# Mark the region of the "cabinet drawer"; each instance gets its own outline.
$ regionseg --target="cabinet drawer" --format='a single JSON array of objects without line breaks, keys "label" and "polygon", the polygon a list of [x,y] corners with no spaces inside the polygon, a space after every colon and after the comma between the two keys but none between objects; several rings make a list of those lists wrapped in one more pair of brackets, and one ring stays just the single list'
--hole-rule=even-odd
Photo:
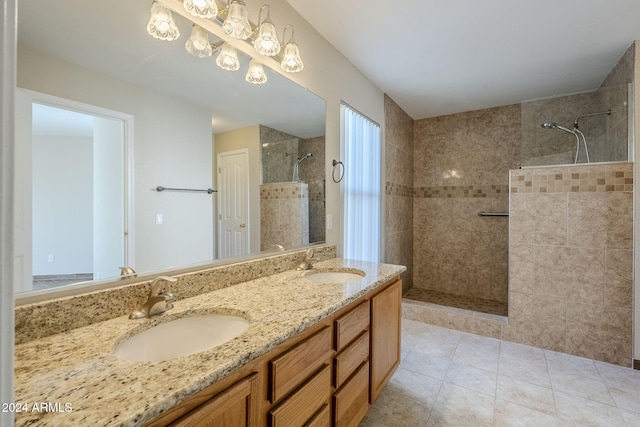
[{"label": "cabinet drawer", "polygon": [[331,427],[331,408],[329,404],[325,404],[320,411],[317,412],[313,417],[304,427]]},{"label": "cabinet drawer", "polygon": [[331,327],[326,327],[297,345],[290,350],[273,360],[269,363],[270,375],[271,379],[269,393],[269,400],[273,403],[277,402],[300,384],[323,364],[331,356]]},{"label": "cabinet drawer", "polygon": [[334,410],[334,422],[336,427],[354,427],[358,425],[368,410],[369,406],[368,400],[369,388],[369,363],[367,362],[361,366],[354,376],[337,392],[333,396]]},{"label": "cabinet drawer", "polygon": [[336,351],[340,351],[364,330],[368,327],[370,314],[369,301],[365,301],[350,311],[346,314],[335,320],[335,345]]},{"label": "cabinet drawer", "polygon": [[270,427],[286,427],[293,426],[298,427],[312,421],[312,418],[323,405],[328,405],[331,392],[331,370],[329,365],[326,365],[319,371],[300,388],[275,408],[269,411]]},{"label": "cabinet drawer", "polygon": [[336,389],[340,387],[362,363],[368,359],[369,353],[369,332],[366,331],[346,348],[335,356],[334,361],[334,384]]}]

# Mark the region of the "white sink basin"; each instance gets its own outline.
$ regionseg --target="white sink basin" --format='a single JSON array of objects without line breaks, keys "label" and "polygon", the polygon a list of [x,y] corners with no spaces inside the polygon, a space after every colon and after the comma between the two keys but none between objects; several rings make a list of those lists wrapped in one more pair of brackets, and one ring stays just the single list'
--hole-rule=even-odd
[{"label": "white sink basin", "polygon": [[114,351],[115,356],[121,360],[136,361],[160,361],[193,354],[207,350],[229,341],[244,332],[249,326],[249,322],[242,317],[226,315],[200,315],[196,316],[185,317],[164,323],[143,331],[117,345]]},{"label": "white sink basin", "polygon": [[319,272],[313,273],[304,277],[307,279],[317,283],[346,283],[360,280],[364,278],[365,274],[357,274],[350,272]]}]

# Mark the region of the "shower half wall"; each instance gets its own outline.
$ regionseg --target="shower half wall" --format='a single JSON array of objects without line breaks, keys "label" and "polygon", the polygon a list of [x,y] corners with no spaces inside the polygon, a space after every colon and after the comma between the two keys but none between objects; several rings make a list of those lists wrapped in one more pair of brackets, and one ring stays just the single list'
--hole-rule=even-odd
[{"label": "shower half wall", "polygon": [[414,276],[413,287],[404,298],[435,302],[444,297],[456,307],[506,316],[508,293],[508,216],[478,216],[478,212],[508,212],[508,173],[519,166],[521,139],[521,105],[500,107],[415,121],[414,142],[413,258]]}]

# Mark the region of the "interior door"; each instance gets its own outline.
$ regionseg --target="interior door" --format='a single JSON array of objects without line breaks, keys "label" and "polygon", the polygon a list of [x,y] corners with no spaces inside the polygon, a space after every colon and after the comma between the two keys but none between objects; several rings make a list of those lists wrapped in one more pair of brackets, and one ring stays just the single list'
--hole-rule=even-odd
[{"label": "interior door", "polygon": [[219,223],[219,257],[224,258],[242,255],[249,253],[249,186],[248,151],[245,149],[220,153],[217,157],[218,171],[218,201],[219,211],[218,215]]},{"label": "interior door", "polygon": [[14,218],[14,292],[21,292],[33,290],[32,259],[32,164],[31,160],[32,132],[32,97],[18,89],[15,94],[15,141],[15,175]]}]

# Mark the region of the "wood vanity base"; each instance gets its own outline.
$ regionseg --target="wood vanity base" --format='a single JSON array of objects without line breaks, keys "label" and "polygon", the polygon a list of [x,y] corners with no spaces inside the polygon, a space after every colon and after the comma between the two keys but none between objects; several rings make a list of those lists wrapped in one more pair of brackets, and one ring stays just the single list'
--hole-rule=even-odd
[{"label": "wood vanity base", "polygon": [[147,427],[174,426],[229,426],[278,427],[301,426],[357,426],[387,383],[400,362],[401,280],[396,277],[229,375],[178,404],[148,424]]}]

